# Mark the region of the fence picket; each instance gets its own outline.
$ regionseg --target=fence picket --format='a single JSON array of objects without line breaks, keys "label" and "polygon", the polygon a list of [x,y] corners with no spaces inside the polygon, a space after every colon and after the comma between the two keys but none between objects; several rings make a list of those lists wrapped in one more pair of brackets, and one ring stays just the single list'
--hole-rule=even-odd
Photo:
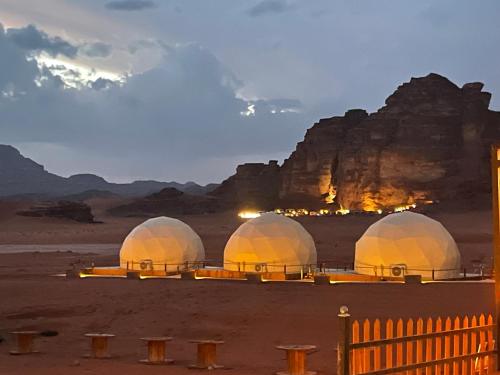
[{"label": "fence picket", "polygon": [[[416,345],[416,363],[421,363],[423,360],[423,340],[419,339],[421,340],[417,340]],[[416,335],[420,335],[424,333],[423,321],[422,317],[417,320],[417,326]]]},{"label": "fence picket", "polygon": [[[381,368],[381,350],[380,346],[376,346],[374,349],[374,370],[380,370]],[[381,323],[379,319],[376,319],[373,326],[374,330],[373,337],[374,340],[378,340],[381,339]]]},{"label": "fence picket", "polygon": [[[435,359],[438,360],[442,358],[442,341],[441,337],[437,337],[435,340]],[[435,332],[442,332],[442,319],[439,317],[436,321]],[[440,374],[442,373],[442,369],[443,365],[439,364],[435,366],[435,374],[441,375]]]},{"label": "fence picket", "polygon": [[[373,348],[364,348],[363,351],[363,372],[369,372],[371,369],[371,358],[370,354]],[[370,341],[371,337],[370,330],[370,321],[366,318],[363,323],[363,342],[365,342]]]},{"label": "fence picket", "polygon": [[[385,346],[386,356],[386,368],[392,368],[393,366],[393,344],[388,344]],[[393,338],[394,332],[394,326],[393,322],[390,318],[386,323],[386,338],[388,339]]]},{"label": "fence picket", "polygon": [[[487,332],[487,350],[494,350],[495,344],[493,333],[493,329],[490,327]],[[487,373],[493,373],[493,372],[496,367],[495,366],[495,356],[490,354],[487,358]],[[492,326],[494,324],[492,315],[488,315],[487,324],[488,325]]]},{"label": "fence picket", "polygon": [[[396,346],[396,366],[398,367],[403,365],[404,364],[403,359],[403,343],[397,343]],[[396,337],[404,337],[403,328],[403,320],[399,319],[396,324]]]},{"label": "fence picket", "polygon": [[[471,353],[475,353],[478,349],[477,344],[477,333],[475,332],[471,332],[470,339]],[[477,372],[479,368],[478,358],[476,357],[471,357],[471,364],[472,372],[473,374],[478,373]],[[471,322],[471,327],[477,327],[477,320],[476,316],[473,316]]]},{"label": "fence picket", "polygon": [[[426,338],[425,351],[425,358],[426,362],[428,362],[432,360],[433,351],[432,348],[433,342],[432,338],[428,338],[427,340]],[[433,322],[432,318],[428,318],[426,324],[426,333],[433,333]],[[428,375],[432,375],[432,367],[428,365],[425,369],[425,374]]]},{"label": "fence picket", "polygon": [[[411,341],[407,341],[406,344],[406,360],[407,364],[412,364],[414,363],[413,358],[413,342]],[[407,336],[411,336],[415,333],[413,332],[414,326],[413,319],[409,319],[407,322],[406,327],[406,334]],[[406,370],[406,375],[412,375],[416,372],[413,370],[408,370],[407,372]]]},{"label": "fence picket", "polygon": [[[451,344],[450,346],[451,339],[450,335],[446,335],[444,339],[444,358],[447,359],[451,357]],[[445,321],[445,331],[450,331],[451,329],[451,319],[448,317]],[[443,374],[446,375],[450,375],[450,364],[445,362],[443,371],[444,370]]]},{"label": "fence picket", "polygon": [[[453,337],[453,356],[456,357],[456,356],[460,356],[460,337],[458,334],[454,334]],[[460,365],[459,361],[455,360],[454,362],[453,360],[453,375],[461,375],[460,370]],[[460,321],[459,317],[454,318],[454,323],[453,328],[455,329],[459,329],[460,327]]]},{"label": "fence picket", "polygon": [[[362,373],[361,360],[360,362],[359,354],[361,349],[354,349],[352,352],[352,375],[354,375]],[[360,328],[359,323],[356,319],[352,324],[352,343],[359,343],[360,341]]]},{"label": "fence picket", "polygon": [[[486,347],[486,335],[484,331],[480,331],[479,334],[479,348],[478,352],[481,352],[486,350],[485,345]],[[483,356],[479,358],[479,375],[481,375],[485,374],[485,356],[484,358]],[[479,326],[484,326],[485,324],[485,318],[484,314],[481,314],[479,318]]]},{"label": "fence picket", "polygon": [[[462,355],[466,355],[469,354],[469,334],[465,331],[462,335]],[[462,374],[470,374],[470,369],[469,362],[467,359],[463,359],[465,360],[462,360],[462,364],[461,368]],[[463,322],[462,327],[464,328],[468,328],[469,326],[469,321],[467,316],[463,317]]]}]

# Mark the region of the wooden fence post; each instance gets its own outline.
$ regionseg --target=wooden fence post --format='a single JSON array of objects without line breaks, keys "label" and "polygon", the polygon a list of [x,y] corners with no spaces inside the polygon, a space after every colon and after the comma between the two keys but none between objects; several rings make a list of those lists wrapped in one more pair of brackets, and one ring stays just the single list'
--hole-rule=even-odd
[{"label": "wooden fence post", "polygon": [[340,311],[338,315],[339,321],[339,337],[337,345],[337,375],[350,375],[350,354],[350,332],[351,328],[350,321],[350,315],[347,306],[341,306]]}]

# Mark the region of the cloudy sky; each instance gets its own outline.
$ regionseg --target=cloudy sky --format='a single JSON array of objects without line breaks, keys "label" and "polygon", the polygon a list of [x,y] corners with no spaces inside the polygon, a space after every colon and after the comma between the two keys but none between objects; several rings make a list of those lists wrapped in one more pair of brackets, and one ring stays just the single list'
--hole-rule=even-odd
[{"label": "cloudy sky", "polygon": [[375,111],[398,85],[413,77],[435,72],[446,76],[459,85],[480,80],[493,95],[492,108],[500,111],[500,2],[496,0],[390,0],[341,1],[323,0],[0,0],[0,143],[15,145],[24,154],[45,165],[48,170],[65,176],[88,171],[118,182],[140,179],[217,182],[232,174],[237,164],[252,161],[283,160],[303,137],[305,130],[320,118],[341,114],[351,107]]}]

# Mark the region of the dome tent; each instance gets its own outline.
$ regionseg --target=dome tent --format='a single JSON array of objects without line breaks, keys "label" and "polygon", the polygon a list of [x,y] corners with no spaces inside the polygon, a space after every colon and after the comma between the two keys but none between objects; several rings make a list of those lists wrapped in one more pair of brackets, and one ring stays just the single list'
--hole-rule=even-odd
[{"label": "dome tent", "polygon": [[259,272],[283,272],[286,267],[286,273],[299,273],[309,265],[316,265],[317,257],[314,241],[308,232],[295,220],[273,213],[266,213],[241,225],[232,235],[226,245],[224,252],[224,269],[232,271]]},{"label": "dome tent", "polygon": [[355,260],[355,271],[361,274],[384,276],[397,276],[405,274],[422,275],[423,278],[432,279],[434,273],[436,279],[444,279],[458,277],[460,273],[461,257],[455,242],[451,235],[439,222],[424,215],[407,211],[388,215],[370,226],[356,243]]},{"label": "dome tent", "polygon": [[143,270],[156,270],[160,271],[175,272],[180,267],[187,262],[196,262],[203,261],[205,256],[204,248],[201,239],[193,230],[190,226],[179,220],[167,217],[158,217],[147,220],[133,229],[128,235],[124,241],[120,251],[120,267],[124,269]]}]

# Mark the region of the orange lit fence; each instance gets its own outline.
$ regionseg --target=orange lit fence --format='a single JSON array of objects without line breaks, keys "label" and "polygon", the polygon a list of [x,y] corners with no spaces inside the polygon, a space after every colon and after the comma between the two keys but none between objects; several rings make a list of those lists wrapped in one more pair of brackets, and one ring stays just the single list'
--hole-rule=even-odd
[{"label": "orange lit fence", "polygon": [[360,321],[356,320],[351,323],[347,308],[343,307],[339,315],[340,323],[340,335],[338,347],[338,364],[337,375],[373,375],[394,374],[417,375],[426,374],[453,375],[492,374],[495,369],[494,361],[496,354],[493,332],[495,327],[492,315],[465,317],[428,319],[388,320],[384,322],[378,319]]}]

